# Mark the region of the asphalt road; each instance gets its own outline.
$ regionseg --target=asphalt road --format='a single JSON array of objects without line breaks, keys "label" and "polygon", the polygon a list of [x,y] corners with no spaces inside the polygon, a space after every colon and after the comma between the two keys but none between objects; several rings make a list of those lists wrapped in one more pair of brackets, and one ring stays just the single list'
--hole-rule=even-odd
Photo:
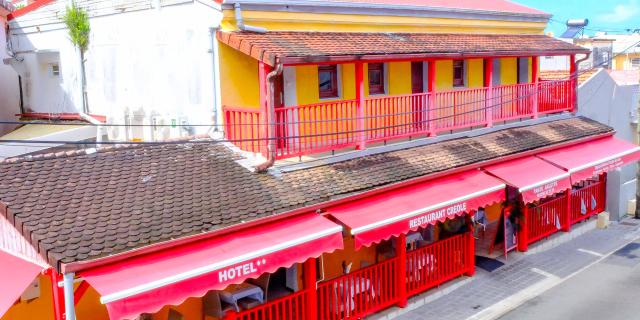
[{"label": "asphalt road", "polygon": [[640,319],[640,238],[600,262],[592,266],[561,284],[547,291],[539,297],[533,299],[499,319],[504,320],[629,320]]}]

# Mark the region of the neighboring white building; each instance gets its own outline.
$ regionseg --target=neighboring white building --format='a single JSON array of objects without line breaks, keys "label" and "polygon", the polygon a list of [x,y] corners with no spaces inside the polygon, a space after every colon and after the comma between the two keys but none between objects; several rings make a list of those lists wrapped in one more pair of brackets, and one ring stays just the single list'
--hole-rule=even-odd
[{"label": "neighboring white building", "polygon": [[[6,0],[0,0],[0,120],[6,120],[13,121],[17,120],[15,115],[19,110],[19,102],[18,75],[14,69],[4,64],[3,61],[10,58],[9,53],[3,48],[6,41],[7,17],[14,8],[10,2]],[[15,125],[5,124],[0,123],[0,135],[9,131],[16,127]]]},{"label": "neighboring white building", "polygon": [[[209,127],[181,127],[180,124],[213,124],[217,97],[214,77],[216,65],[212,48],[215,43],[213,29],[218,27],[221,20],[220,0],[148,0],[126,1],[76,0],[76,4],[88,12],[91,26],[90,44],[86,56],[87,89],[89,113],[99,120],[102,115],[112,124],[152,124],[177,125],[165,127],[110,127],[106,132],[109,138],[115,140],[159,140],[191,134],[208,132]],[[10,20],[10,45],[16,58],[9,63],[22,79],[24,113],[83,114],[79,55],[69,40],[66,29],[61,20],[69,0],[41,0],[13,13],[15,18]]]}]

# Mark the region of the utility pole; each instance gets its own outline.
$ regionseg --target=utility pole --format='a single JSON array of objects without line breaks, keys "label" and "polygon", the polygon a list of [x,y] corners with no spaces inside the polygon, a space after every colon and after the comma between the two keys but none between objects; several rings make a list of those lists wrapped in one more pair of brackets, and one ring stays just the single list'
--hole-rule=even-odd
[{"label": "utility pole", "polygon": [[[634,214],[635,219],[640,219],[640,165],[638,165],[636,175],[636,197],[635,216]],[[640,97],[637,103],[636,124],[637,142],[640,143]]]}]

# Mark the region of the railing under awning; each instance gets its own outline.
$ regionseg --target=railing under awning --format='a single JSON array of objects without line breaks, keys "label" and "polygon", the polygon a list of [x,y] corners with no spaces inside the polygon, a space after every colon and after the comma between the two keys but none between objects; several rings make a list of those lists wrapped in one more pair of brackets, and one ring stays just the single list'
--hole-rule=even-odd
[{"label": "railing under awning", "polygon": [[324,253],[343,248],[342,227],[315,213],[311,213],[206,240],[127,260],[79,273],[86,281],[100,293],[102,303],[106,304],[111,319],[123,319],[134,318],[141,313],[154,313],[166,305],[178,305],[187,298],[204,296],[209,290],[220,290],[231,284],[238,284],[249,278],[256,278],[264,273],[273,272],[282,267],[288,267]]}]

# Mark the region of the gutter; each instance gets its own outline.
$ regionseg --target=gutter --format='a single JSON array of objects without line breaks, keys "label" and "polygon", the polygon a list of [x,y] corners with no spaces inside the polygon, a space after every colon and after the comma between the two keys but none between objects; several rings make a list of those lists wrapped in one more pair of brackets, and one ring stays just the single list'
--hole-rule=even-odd
[{"label": "gutter", "polygon": [[[199,234],[161,242],[119,253],[109,256],[88,261],[73,262],[68,264],[60,264],[60,273],[77,272],[119,262],[137,256],[156,252],[176,246],[185,245],[257,226],[263,224],[281,220],[315,211],[319,212],[326,208],[380,194],[390,190],[415,184],[441,177],[477,168],[532,155],[539,153],[558,149],[590,141],[613,136],[615,131],[586,137],[519,153],[467,165],[394,183],[363,192],[325,201],[312,205],[299,208],[250,221]],[[45,256],[49,253],[45,252]]]},{"label": "gutter", "polygon": [[239,30],[247,32],[261,33],[265,33],[267,32],[267,28],[258,27],[247,25],[244,24],[244,20],[242,15],[240,2],[239,4],[237,1],[234,5],[236,24]]}]

